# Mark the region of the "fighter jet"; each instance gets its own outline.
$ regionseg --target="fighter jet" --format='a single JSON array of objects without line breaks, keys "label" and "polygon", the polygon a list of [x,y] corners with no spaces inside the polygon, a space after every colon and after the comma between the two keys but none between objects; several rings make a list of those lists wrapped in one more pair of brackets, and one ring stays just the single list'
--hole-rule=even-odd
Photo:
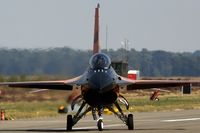
[{"label": "fighter jet", "polygon": [[[82,93],[72,100],[71,105],[72,111],[77,103],[81,103],[80,107],[75,115],[67,115],[67,123],[66,130],[71,131],[76,123],[85,115],[90,111],[94,120],[97,120],[97,127],[99,131],[103,131],[103,111],[105,108],[110,110],[112,112],[125,124],[126,124],[129,130],[133,130],[134,128],[133,114],[125,114],[122,110],[119,103],[120,102],[124,104],[127,110],[129,109],[129,104],[127,100],[120,93],[121,88],[127,89],[127,91],[139,89],[160,88],[172,87],[179,86],[186,86],[186,88],[190,87],[195,81],[166,80],[135,80],[126,78],[121,76],[117,74],[111,65],[111,60],[107,54],[100,52],[99,37],[99,10],[100,8],[99,3],[95,9],[94,37],[93,50],[93,54],[90,59],[88,68],[86,68],[85,72],[81,75],[72,79],[55,81],[41,81],[19,82],[8,82],[0,83],[0,85],[4,85],[10,87],[33,88],[45,89],[62,90],[71,91],[77,85],[81,92]],[[115,108],[119,109],[117,112]]]}]

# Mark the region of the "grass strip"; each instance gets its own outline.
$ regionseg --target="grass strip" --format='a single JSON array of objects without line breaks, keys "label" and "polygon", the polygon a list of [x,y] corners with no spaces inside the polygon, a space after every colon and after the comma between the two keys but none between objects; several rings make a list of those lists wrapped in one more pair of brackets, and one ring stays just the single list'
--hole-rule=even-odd
[{"label": "grass strip", "polygon": [[[135,97],[128,96],[128,100],[131,106],[130,107],[129,111],[132,112],[141,112],[160,111],[173,110],[200,109],[200,94],[194,94],[192,95],[185,95],[173,96],[169,95],[159,96],[160,100],[158,101],[151,101],[150,102],[149,97],[145,96]],[[66,105],[65,101],[57,100],[53,101],[36,101],[30,102],[26,101],[14,102],[0,102],[0,108],[2,108],[6,110],[6,116],[8,117],[12,117],[15,119],[29,118],[48,117],[60,115],[57,113],[59,105]],[[126,108],[122,105],[123,111]]]}]

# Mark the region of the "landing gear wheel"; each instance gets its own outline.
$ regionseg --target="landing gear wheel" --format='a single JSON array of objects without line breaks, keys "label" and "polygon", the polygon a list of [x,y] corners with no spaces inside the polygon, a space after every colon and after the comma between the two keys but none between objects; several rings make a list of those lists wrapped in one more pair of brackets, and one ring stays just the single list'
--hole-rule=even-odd
[{"label": "landing gear wheel", "polygon": [[129,130],[134,130],[134,123],[133,116],[134,115],[130,114],[129,113],[127,121],[127,125]]},{"label": "landing gear wheel", "polygon": [[73,122],[72,115],[67,115],[67,131],[72,131]]},{"label": "landing gear wheel", "polygon": [[103,130],[103,123],[102,119],[99,119],[97,123],[98,130],[101,131]]}]

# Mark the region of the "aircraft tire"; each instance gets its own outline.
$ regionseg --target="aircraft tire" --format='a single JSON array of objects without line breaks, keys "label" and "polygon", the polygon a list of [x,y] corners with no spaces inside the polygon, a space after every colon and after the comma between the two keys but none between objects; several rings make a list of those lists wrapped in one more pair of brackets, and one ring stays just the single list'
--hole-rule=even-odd
[{"label": "aircraft tire", "polygon": [[72,115],[67,115],[67,131],[72,131],[73,122]]},{"label": "aircraft tire", "polygon": [[129,114],[128,117],[127,121],[127,125],[129,130],[134,130],[134,125],[133,114]]},{"label": "aircraft tire", "polygon": [[99,119],[97,123],[97,126],[99,131],[103,131],[103,123],[102,119]]}]

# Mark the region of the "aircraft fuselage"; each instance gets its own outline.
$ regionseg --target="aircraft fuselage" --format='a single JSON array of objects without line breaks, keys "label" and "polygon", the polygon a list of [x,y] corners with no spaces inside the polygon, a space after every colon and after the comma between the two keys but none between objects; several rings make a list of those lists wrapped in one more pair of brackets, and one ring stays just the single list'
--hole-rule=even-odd
[{"label": "aircraft fuselage", "polygon": [[83,95],[84,98],[89,105],[94,106],[100,106],[109,105],[115,102],[117,98],[117,93],[115,89],[117,85],[116,84],[116,77],[117,79],[116,73],[112,67],[111,68],[111,63],[110,59],[107,55],[102,53],[98,53],[91,57],[90,62],[90,66],[87,70],[87,74],[86,75],[88,83],[87,87],[87,91],[84,92]]}]

